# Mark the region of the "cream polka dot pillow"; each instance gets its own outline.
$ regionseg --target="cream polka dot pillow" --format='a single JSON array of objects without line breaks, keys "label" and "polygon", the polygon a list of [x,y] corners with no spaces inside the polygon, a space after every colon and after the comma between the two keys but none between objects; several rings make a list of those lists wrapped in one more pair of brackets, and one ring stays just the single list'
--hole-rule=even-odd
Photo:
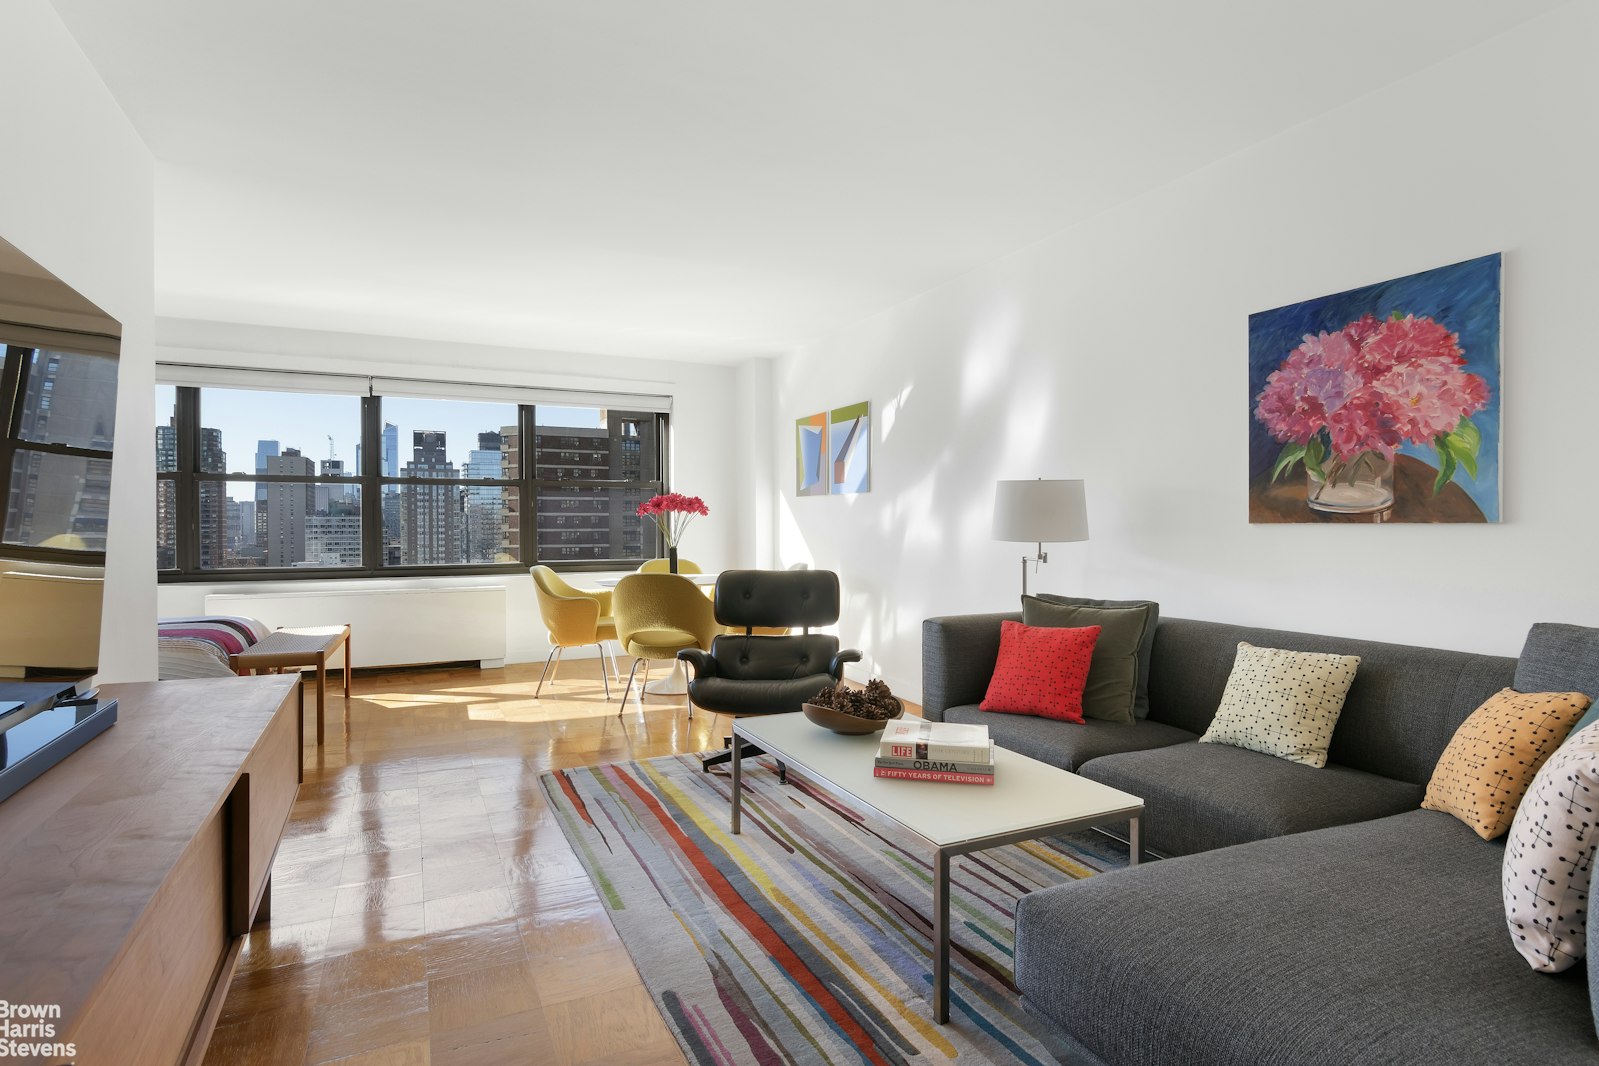
[{"label": "cream polka dot pillow", "polygon": [[1507,922],[1516,949],[1536,971],[1553,972],[1566,970],[1585,957],[1589,887],[1599,836],[1595,807],[1599,804],[1599,722],[1572,735],[1540,768],[1514,818],[1507,841],[1502,870],[1502,892]]},{"label": "cream polka dot pillow", "polygon": [[1242,641],[1216,715],[1200,742],[1224,744],[1254,750],[1313,767],[1324,768],[1333,731],[1360,661],[1360,657],[1259,648]]}]

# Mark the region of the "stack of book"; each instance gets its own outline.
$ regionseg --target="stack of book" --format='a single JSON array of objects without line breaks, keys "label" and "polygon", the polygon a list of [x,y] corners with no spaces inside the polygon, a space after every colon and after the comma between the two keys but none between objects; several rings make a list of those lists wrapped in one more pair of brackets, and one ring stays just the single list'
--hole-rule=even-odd
[{"label": "stack of book", "polygon": [[915,718],[903,718],[889,722],[884,731],[875,761],[875,777],[985,785],[994,783],[994,746],[989,737],[987,726],[933,722]]}]

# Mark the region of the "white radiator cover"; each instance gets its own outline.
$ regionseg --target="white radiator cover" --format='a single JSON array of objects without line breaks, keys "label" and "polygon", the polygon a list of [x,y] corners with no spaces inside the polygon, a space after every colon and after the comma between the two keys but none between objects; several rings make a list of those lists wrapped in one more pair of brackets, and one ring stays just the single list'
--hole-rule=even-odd
[{"label": "white radiator cover", "polygon": [[506,655],[507,603],[504,586],[209,594],[205,598],[205,613],[255,617],[271,628],[350,624],[354,668],[478,660],[484,668],[503,667]]}]

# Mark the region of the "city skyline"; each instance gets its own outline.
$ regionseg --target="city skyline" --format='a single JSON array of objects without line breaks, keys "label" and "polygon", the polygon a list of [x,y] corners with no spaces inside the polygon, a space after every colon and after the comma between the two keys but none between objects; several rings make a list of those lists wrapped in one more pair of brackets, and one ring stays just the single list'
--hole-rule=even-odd
[{"label": "city skyline", "polygon": [[[571,421],[593,422],[592,426],[539,425],[530,474],[549,482],[628,482],[619,486],[546,485],[533,490],[524,485],[467,485],[473,478],[518,482],[519,436],[515,405],[399,401],[385,405],[385,415],[445,421],[464,409],[471,420],[501,416],[511,420],[495,428],[467,428],[452,438],[450,430],[407,428],[385,420],[380,434],[381,474],[399,479],[385,488],[377,511],[379,557],[366,560],[360,482],[252,482],[258,475],[330,476],[348,468],[343,458],[317,458],[284,435],[247,441],[236,425],[231,431],[206,424],[226,406],[212,402],[201,410],[201,473],[233,473],[239,481],[200,483],[200,569],[468,565],[517,562],[524,554],[520,517],[532,493],[536,520],[535,556],[542,561],[644,557],[646,536],[635,510],[646,494],[657,490],[659,443],[654,415],[574,408],[554,409]],[[177,566],[177,496],[167,487],[158,494],[158,565]],[[177,425],[155,427],[158,468],[170,471],[177,467]],[[320,407],[322,415],[359,410],[349,397],[321,397],[336,402]]]},{"label": "city skyline", "polygon": [[[319,464],[330,457],[328,437],[332,435],[334,455],[352,476],[358,473],[355,465],[360,437],[360,397],[319,394],[289,394],[247,390],[206,388],[202,390],[201,424],[219,430],[228,460],[226,473],[248,476],[255,472],[254,457],[258,442],[276,440],[281,448],[295,448]],[[448,443],[447,459],[465,471],[480,432],[496,432],[517,422],[516,404],[386,397],[383,401],[382,420],[399,427],[399,465],[403,467],[410,455],[410,433],[425,430],[444,432]],[[541,405],[536,409],[540,427],[601,429],[604,412],[601,408]],[[156,425],[166,425],[173,414],[177,387],[159,384],[156,388]]]}]

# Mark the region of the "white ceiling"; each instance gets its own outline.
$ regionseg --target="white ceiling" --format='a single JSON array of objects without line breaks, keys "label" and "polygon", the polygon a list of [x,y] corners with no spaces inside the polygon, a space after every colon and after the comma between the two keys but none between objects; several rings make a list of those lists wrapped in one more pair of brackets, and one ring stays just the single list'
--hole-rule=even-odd
[{"label": "white ceiling", "polygon": [[[169,316],[582,351],[723,361],[784,350],[928,288],[1148,188],[1155,187],[1557,6],[1559,0],[569,0],[54,0],[54,5],[157,158],[157,313]],[[1425,124],[1426,116],[1395,115],[1392,133]]]}]

